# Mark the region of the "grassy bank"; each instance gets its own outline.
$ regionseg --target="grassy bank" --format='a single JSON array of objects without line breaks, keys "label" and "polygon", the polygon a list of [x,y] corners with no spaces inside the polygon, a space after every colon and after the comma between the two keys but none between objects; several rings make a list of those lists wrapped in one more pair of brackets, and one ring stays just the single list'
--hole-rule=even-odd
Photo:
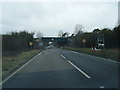
[{"label": "grassy bank", "polygon": [[65,47],[67,48],[63,48],[65,49],[74,51],[88,54],[100,57],[108,59],[111,59],[117,61],[120,59],[118,56],[120,55],[120,52],[119,54],[117,49],[115,49],[101,50],[94,51],[89,48],[71,48]]},{"label": "grassy bank", "polygon": [[4,78],[10,74],[12,72],[23,64],[30,59],[36,55],[40,52],[42,51],[38,50],[30,50],[32,51],[28,51],[17,54],[14,56],[3,56],[2,59],[2,74],[3,78]]}]

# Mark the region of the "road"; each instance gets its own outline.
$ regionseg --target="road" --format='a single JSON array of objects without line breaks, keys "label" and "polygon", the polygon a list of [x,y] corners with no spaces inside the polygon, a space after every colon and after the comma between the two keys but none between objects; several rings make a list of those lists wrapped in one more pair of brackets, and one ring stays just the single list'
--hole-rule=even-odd
[{"label": "road", "polygon": [[3,81],[3,88],[118,88],[118,63],[110,60],[99,58],[94,56],[86,55],[88,54],[79,53],[71,51],[59,49],[47,49],[49,50],[45,50],[41,53],[40,53],[24,65],[9,77],[7,79]]}]

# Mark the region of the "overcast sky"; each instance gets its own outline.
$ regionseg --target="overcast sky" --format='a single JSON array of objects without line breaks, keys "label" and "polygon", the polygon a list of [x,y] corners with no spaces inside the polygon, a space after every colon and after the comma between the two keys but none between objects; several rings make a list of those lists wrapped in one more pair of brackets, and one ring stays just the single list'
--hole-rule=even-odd
[{"label": "overcast sky", "polygon": [[63,3],[55,2],[46,2],[48,3],[42,2],[33,2],[35,3],[27,2],[20,3],[16,2],[17,3],[13,2],[8,3],[2,3],[2,22],[0,25],[1,27],[2,25],[2,33],[8,33],[12,31],[21,31],[26,30],[30,32],[35,32],[37,33],[39,31],[43,33],[45,37],[46,36],[57,36],[59,30],[63,30],[64,32],[68,32],[71,34],[73,33],[76,24],[82,24],[84,27],[84,31],[90,32],[93,31],[94,28],[113,28],[116,24],[117,26],[118,18],[118,3],[116,2],[74,2],[61,2]]}]

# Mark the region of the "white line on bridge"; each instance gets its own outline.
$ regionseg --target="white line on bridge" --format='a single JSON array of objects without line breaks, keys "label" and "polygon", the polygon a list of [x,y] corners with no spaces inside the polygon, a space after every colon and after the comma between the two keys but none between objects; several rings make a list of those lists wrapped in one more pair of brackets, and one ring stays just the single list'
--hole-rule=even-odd
[{"label": "white line on bridge", "polygon": [[42,52],[40,53],[31,59],[26,63],[22,66],[9,76],[3,81],[0,83],[0,85],[1,85],[9,79],[15,74],[27,65],[37,57],[40,55],[41,55]]},{"label": "white line on bridge", "polygon": [[74,64],[70,61],[67,61],[73,66],[85,76],[90,79],[92,78],[84,72]]}]

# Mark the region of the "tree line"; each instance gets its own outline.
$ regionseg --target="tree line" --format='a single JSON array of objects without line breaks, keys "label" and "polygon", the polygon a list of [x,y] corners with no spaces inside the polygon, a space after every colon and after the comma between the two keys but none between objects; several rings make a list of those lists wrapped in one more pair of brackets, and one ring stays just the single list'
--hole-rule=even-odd
[{"label": "tree line", "polygon": [[29,42],[34,42],[34,38],[33,37],[34,33],[30,33],[26,31],[23,31],[19,32],[11,32],[10,34],[6,34],[2,35],[2,50],[3,52],[10,51],[19,51],[28,50],[29,48]]},{"label": "tree line", "polygon": [[110,48],[119,48],[119,37],[120,29],[120,25],[117,26],[112,29],[106,28],[100,29],[98,28],[93,30],[93,32],[83,32],[81,26],[77,27],[79,26],[76,26],[77,30],[76,28],[77,33],[74,33],[74,35],[72,34],[70,38],[70,43],[69,41],[70,45],[70,46],[75,47],[83,48],[84,46],[83,39],[87,40],[86,41],[85,46],[86,48],[97,47],[97,39],[99,34],[102,34],[105,42],[105,48],[109,49]]},{"label": "tree line", "polygon": [[[101,29],[97,28],[99,29],[94,29],[93,32],[85,32],[81,29],[83,29],[83,26],[81,25],[76,25],[74,33],[70,35],[69,34],[68,32],[59,31],[58,35],[60,36],[58,37],[67,37],[68,39],[67,46],[71,47],[75,47],[82,48],[84,47],[83,40],[84,38],[86,41],[85,46],[86,48],[90,48],[94,46],[97,47],[97,38],[99,33],[100,33],[104,35],[105,44],[105,48],[119,48],[119,37],[120,29],[120,25],[117,26],[112,29],[107,28]],[[10,51],[18,51],[29,50],[29,42],[33,42],[33,44],[34,46],[36,42],[34,36],[33,38],[34,33],[30,33],[26,31],[23,31],[19,32],[11,32],[10,34],[6,34],[2,35],[2,50],[3,52]],[[37,36],[41,37],[41,34],[43,37],[43,35],[41,32],[39,36],[39,33]]]}]

